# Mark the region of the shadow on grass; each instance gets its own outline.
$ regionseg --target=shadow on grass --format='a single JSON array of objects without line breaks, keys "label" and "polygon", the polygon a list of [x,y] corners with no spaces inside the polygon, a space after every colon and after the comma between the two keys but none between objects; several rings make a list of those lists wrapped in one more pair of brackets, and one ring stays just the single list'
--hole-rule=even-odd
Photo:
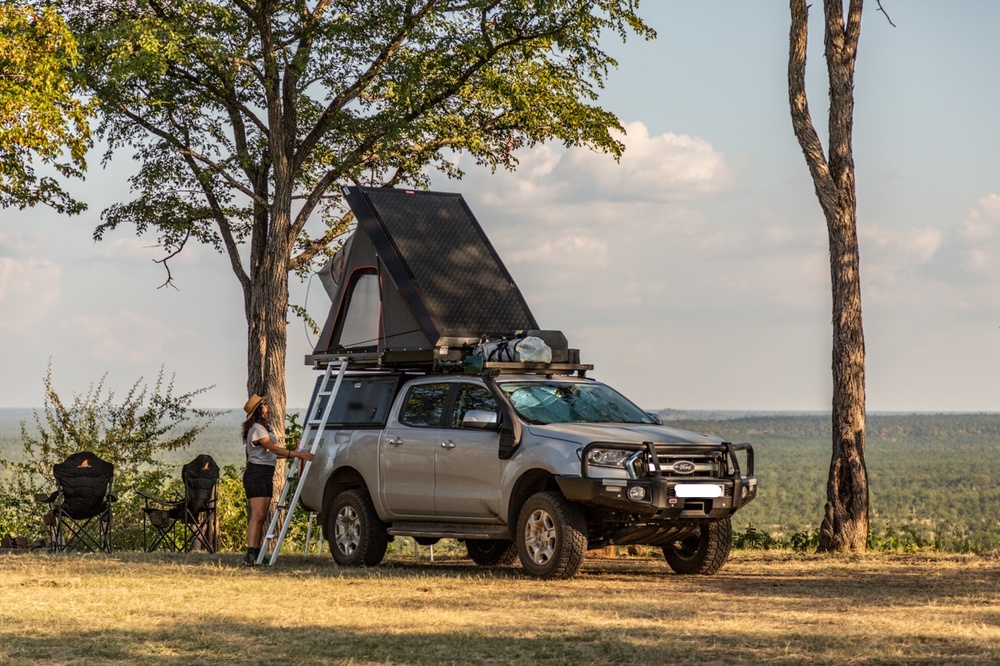
[{"label": "shadow on grass", "polygon": [[866,663],[949,664],[995,664],[1000,652],[974,639],[924,635],[897,642],[890,636],[844,636],[818,628],[815,632],[782,632],[750,628],[724,632],[710,625],[693,626],[683,618],[675,618],[659,627],[630,627],[627,622],[608,627],[536,627],[526,616],[522,634],[492,632],[489,627],[452,631],[418,632],[390,628],[377,632],[319,626],[299,621],[285,628],[276,628],[247,623],[216,622],[206,619],[148,631],[64,631],[40,637],[26,636],[6,637],[0,653],[5,664],[85,663],[124,664],[561,664],[577,666],[588,664],[760,664],[839,663],[861,660]]},{"label": "shadow on grass", "polygon": [[[20,619],[16,607],[6,608],[7,627],[0,625],[0,662],[5,664],[86,663],[133,664],[710,664],[773,663],[1000,664],[1000,566],[938,566],[925,562],[864,562],[802,560],[766,566],[737,562],[713,577],[672,575],[662,560],[588,559],[577,577],[569,581],[536,581],[525,577],[517,567],[482,568],[463,560],[440,562],[393,560],[372,569],[344,569],[327,558],[287,556],[273,568],[241,569],[238,556],[120,554],[110,556],[16,558],[24,567],[9,575],[11,599],[35,596],[61,615],[39,627]],[[141,620],[127,626],[106,619],[99,599],[102,586],[123,585],[136,594],[155,594],[158,582],[180,581],[186,586],[170,606],[136,603]],[[197,590],[213,583],[226,592],[191,611],[184,606]],[[46,597],[23,586],[59,587]],[[82,593],[94,585],[95,600],[84,602]],[[135,578],[133,586],[117,581]]]}]

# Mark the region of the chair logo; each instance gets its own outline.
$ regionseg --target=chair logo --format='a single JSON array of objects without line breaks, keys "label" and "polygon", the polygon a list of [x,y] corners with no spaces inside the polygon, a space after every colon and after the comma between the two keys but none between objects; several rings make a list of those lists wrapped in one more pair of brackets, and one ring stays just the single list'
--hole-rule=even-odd
[{"label": "chair logo", "polygon": [[203,471],[208,471],[210,466],[208,462],[207,461],[201,469]]},{"label": "chair logo", "polygon": [[683,460],[674,462],[669,468],[674,472],[680,474],[690,474],[694,472],[697,466],[692,462]]},{"label": "chair logo", "polygon": [[89,462],[89,459],[84,459],[78,468],[90,468],[91,466]]}]

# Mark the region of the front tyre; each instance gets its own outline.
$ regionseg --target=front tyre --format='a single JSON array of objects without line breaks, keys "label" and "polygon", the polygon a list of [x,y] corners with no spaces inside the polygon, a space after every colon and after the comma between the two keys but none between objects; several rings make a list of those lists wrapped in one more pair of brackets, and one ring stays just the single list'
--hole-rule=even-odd
[{"label": "front tyre", "polygon": [[479,566],[506,566],[512,564],[518,557],[517,545],[512,541],[501,539],[492,539],[474,540],[470,539],[465,542],[469,557]]},{"label": "front tyre", "polygon": [[344,491],[338,494],[331,506],[326,518],[325,533],[334,560],[341,566],[377,566],[385,555],[388,544],[387,526],[377,515],[368,492],[363,487]]},{"label": "front tyre", "polygon": [[662,547],[667,564],[678,574],[697,575],[711,575],[720,570],[727,560],[732,546],[732,529],[729,517],[717,522],[703,523],[695,534]]},{"label": "front tyre", "polygon": [[540,492],[530,496],[520,510],[517,526],[517,547],[522,566],[532,576],[543,579],[570,579],[579,569],[583,561],[587,546],[587,528],[582,508],[570,502],[557,492]]}]

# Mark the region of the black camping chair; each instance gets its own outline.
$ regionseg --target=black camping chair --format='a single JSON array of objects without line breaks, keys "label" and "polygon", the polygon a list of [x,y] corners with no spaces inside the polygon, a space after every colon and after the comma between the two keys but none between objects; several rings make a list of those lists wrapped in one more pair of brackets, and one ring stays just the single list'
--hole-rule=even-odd
[{"label": "black camping chair", "polygon": [[58,489],[50,495],[36,494],[35,501],[52,505],[51,512],[45,517],[50,533],[50,551],[61,551],[75,549],[112,553],[111,527],[112,503],[118,499],[112,490],[114,466],[90,452],[79,452],[71,455],[63,462],[52,467]]},{"label": "black camping chair", "polygon": [[218,548],[218,536],[215,527],[217,511],[217,484],[220,472],[217,464],[210,455],[201,454],[182,467],[182,480],[184,487],[184,497],[170,500],[138,492],[144,499],[144,549],[149,552],[161,547],[174,552],[191,550],[198,543],[209,553],[215,553]]}]

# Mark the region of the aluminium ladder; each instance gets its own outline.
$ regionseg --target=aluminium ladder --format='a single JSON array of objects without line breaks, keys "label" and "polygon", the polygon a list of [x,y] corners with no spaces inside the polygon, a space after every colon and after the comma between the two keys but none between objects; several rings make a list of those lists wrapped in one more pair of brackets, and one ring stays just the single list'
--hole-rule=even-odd
[{"label": "aluminium ladder", "polygon": [[[289,464],[285,483],[261,545],[256,563],[261,565],[270,544],[272,550],[268,565],[274,565],[277,559],[301,496],[302,484],[311,468],[312,461],[299,461],[295,464]],[[309,451],[315,455],[341,385],[348,365],[348,360],[330,361],[326,367],[326,371],[315,397],[314,403],[306,421],[304,431],[299,443],[311,440]],[[285,515],[279,533],[274,533],[283,510]],[[291,501],[286,505],[286,499],[293,485],[294,489]],[[329,386],[331,378],[336,373],[336,377],[332,390]],[[312,515],[310,515],[309,531],[311,537]],[[321,402],[323,397],[327,398],[325,405]]]}]

